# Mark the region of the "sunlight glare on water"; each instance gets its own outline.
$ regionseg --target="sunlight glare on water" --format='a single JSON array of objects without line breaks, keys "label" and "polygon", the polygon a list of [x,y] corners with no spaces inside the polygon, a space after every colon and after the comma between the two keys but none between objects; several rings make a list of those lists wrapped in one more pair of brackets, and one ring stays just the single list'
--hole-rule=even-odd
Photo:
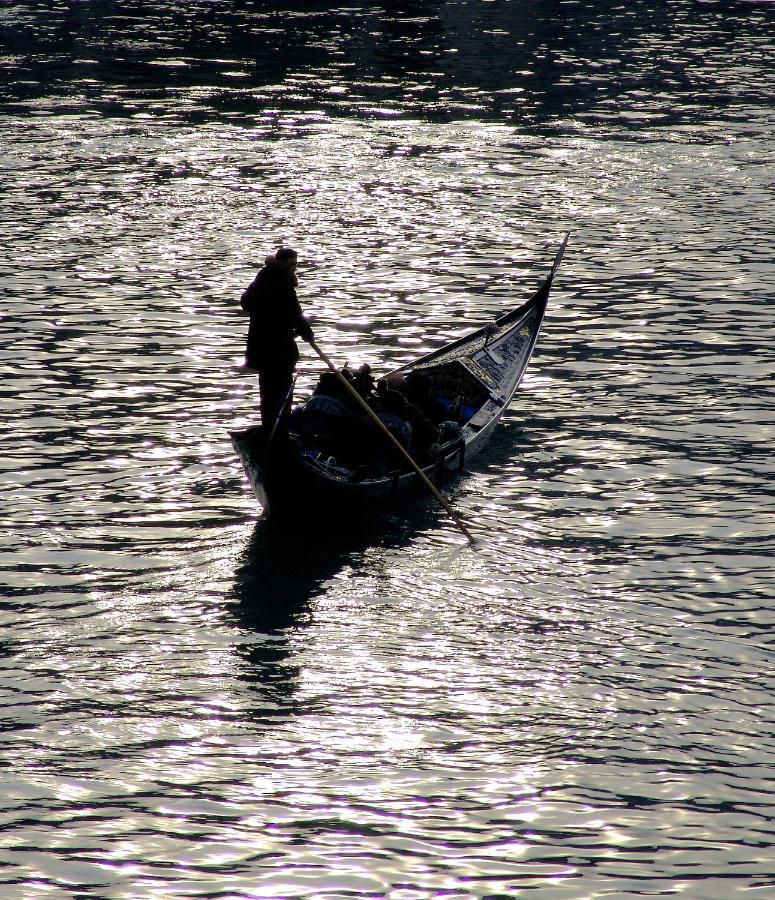
[{"label": "sunlight glare on water", "polygon": [[[3,702],[0,894],[4,899],[238,897],[515,897],[539,890],[542,898],[679,896],[711,900],[772,893],[771,443],[772,321],[772,4],[633,4],[605,11],[597,4],[437,3],[330,9],[254,4],[89,3],[46,7],[24,1],[0,9],[5,89],[0,105],[0,366],[3,378],[0,694]],[[565,231],[572,231],[534,360],[492,440],[447,494],[478,540],[472,549],[443,511],[424,498],[381,518],[284,530],[260,515],[227,434],[258,419],[256,382],[241,369],[247,323],[237,301],[266,255],[285,242],[300,251],[299,292],[320,344],[334,360],[389,371],[522,303],[542,281]],[[311,391],[322,365],[303,344],[296,395]]]}]

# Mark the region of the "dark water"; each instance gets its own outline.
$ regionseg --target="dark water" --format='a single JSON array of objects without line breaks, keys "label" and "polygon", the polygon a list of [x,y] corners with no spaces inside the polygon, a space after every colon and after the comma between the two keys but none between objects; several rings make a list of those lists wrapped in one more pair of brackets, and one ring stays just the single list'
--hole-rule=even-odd
[{"label": "dark water", "polygon": [[[399,2],[364,4],[28,0],[0,5],[0,386],[4,427],[0,435],[2,785],[0,895],[4,898],[505,897],[774,897],[772,639],[773,126],[775,3]],[[450,497],[482,542],[472,551],[443,513],[424,501],[381,522],[285,533],[258,516],[226,432],[256,419],[256,385],[240,371],[246,324],[235,301],[265,254],[285,240],[300,250],[300,293],[321,343],[336,360],[393,367],[523,301],[543,277],[564,231],[573,232],[534,362],[500,430]],[[321,365],[304,351],[299,386],[308,391]]]}]

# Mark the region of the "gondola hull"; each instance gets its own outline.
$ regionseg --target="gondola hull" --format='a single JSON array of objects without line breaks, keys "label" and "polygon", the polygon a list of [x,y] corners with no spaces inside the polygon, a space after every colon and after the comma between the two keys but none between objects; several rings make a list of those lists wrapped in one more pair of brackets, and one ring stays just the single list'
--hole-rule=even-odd
[{"label": "gondola hull", "polygon": [[[323,460],[313,460],[301,453],[292,438],[278,440],[267,449],[263,447],[265,436],[261,425],[231,433],[232,442],[262,509],[277,517],[291,517],[317,512],[330,516],[353,513],[364,509],[385,510],[427,489],[415,472],[396,471],[382,477],[353,480],[349,471]],[[434,485],[441,486],[461,473],[466,460],[466,446],[461,440],[446,448],[444,453],[430,465],[420,467]]]},{"label": "gondola hull", "polygon": [[[542,323],[553,279],[567,242],[566,235],[546,281],[528,301],[492,324],[388,374],[387,378],[401,378],[418,371],[432,386],[437,398],[449,404],[450,415],[456,423],[457,433],[443,444],[430,462],[420,465],[426,477],[438,487],[460,474],[468,461],[485,446],[518,387],[534,349]],[[260,425],[230,433],[232,443],[262,508],[276,517],[296,518],[319,514],[329,518],[364,510],[377,511],[389,508],[427,489],[417,473],[406,467],[383,471],[347,467],[299,438],[298,434],[268,436]]]}]

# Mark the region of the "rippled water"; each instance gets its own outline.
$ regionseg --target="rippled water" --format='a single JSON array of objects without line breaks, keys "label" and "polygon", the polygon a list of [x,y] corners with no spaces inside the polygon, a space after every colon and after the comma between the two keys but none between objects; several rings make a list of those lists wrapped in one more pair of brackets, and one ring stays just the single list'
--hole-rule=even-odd
[{"label": "rippled water", "polygon": [[[772,516],[773,70],[774,3],[402,2],[322,9],[322,4],[110,2],[43,4],[29,0],[0,7],[0,297],[2,566],[0,895],[4,898],[500,897],[773,896]],[[538,285],[565,230],[573,232],[534,361],[504,424],[449,497],[482,542],[471,550],[444,514],[425,500],[377,522],[285,534],[259,516],[226,433],[257,418],[256,385],[240,371],[246,326],[236,300],[265,254],[284,240],[300,250],[300,293],[320,342],[336,360],[392,368],[520,303]],[[303,347],[299,393],[309,389],[321,366]]]}]

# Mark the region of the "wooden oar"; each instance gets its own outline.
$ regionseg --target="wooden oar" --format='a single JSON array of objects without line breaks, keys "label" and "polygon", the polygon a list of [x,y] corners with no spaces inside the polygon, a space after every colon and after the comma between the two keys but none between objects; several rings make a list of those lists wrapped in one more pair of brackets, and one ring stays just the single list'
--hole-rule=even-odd
[{"label": "wooden oar", "polygon": [[364,399],[335,366],[329,358],[314,341],[309,341],[310,345],[364,410],[375,424],[391,441],[417,474],[436,499],[442,506],[471,544],[475,544],[475,540],[464,524],[450,506],[445,497],[441,494],[406,450],[380,419]]}]

